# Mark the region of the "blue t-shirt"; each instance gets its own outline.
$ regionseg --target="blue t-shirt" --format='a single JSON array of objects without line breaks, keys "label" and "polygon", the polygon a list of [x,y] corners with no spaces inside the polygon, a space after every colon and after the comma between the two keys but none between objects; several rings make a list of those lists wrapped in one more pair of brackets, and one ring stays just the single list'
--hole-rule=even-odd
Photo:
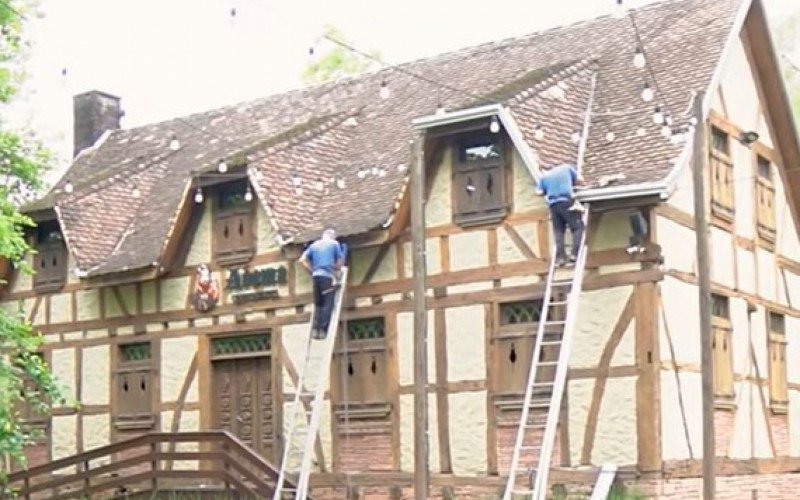
[{"label": "blue t-shirt", "polygon": [[312,276],[318,276],[333,277],[333,273],[335,269],[335,264],[338,260],[343,259],[343,253],[340,244],[334,240],[321,239],[316,241],[307,248],[302,257],[307,260],[311,266],[312,270]]},{"label": "blue t-shirt", "polygon": [[538,188],[542,190],[546,198],[548,205],[552,205],[557,202],[564,201],[571,201],[573,194],[573,186],[578,176],[578,172],[574,166],[567,164],[561,164],[551,169],[547,172],[543,174],[539,181]]}]

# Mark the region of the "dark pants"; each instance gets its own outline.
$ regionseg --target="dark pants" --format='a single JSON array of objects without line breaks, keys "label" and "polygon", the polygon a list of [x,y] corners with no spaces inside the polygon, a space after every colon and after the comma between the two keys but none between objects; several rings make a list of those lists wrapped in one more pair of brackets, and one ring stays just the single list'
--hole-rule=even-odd
[{"label": "dark pants", "polygon": [[570,211],[569,209],[573,203],[569,201],[559,201],[550,206],[551,217],[554,231],[557,250],[556,258],[561,259],[566,259],[565,243],[564,239],[566,228],[569,227],[572,235],[572,255],[577,258],[584,229],[583,221],[581,217],[582,213],[578,211]]},{"label": "dark pants", "polygon": [[[331,289],[333,281],[331,278],[322,276],[313,276],[314,315],[312,328],[327,332],[330,321],[336,293]],[[328,293],[323,292],[328,291]]]}]

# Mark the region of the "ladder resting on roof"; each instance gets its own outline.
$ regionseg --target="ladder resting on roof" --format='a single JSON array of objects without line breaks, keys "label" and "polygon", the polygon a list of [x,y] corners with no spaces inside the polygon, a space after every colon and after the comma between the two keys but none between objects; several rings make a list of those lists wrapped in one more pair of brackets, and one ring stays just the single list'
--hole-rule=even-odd
[{"label": "ladder resting on roof", "polygon": [[[317,438],[326,389],[329,381],[330,367],[347,279],[347,268],[343,267],[341,277],[341,286],[330,293],[335,293],[333,309],[326,337],[322,340],[312,340],[313,316],[309,328],[309,336],[301,363],[290,413],[286,417],[289,423],[289,430],[286,435],[279,478],[274,491],[273,500],[305,500],[308,494],[309,480],[315,443]],[[306,410],[303,399],[313,398],[310,410]],[[296,479],[296,486],[290,483],[290,477]]]},{"label": "ladder resting on roof", "polygon": [[[572,272],[556,271],[554,250],[550,262],[542,310],[525,391],[525,395],[506,487],[503,500],[523,499],[542,500],[546,497],[547,480],[568,369],[572,337],[577,315],[587,254],[585,230],[581,242],[572,242],[581,246]],[[553,380],[544,380],[537,376],[542,368],[556,366]],[[566,306],[566,319],[550,318],[553,306]],[[557,352],[557,360],[541,360],[544,348]],[[584,227],[588,220],[589,210],[587,206],[583,214]]]}]

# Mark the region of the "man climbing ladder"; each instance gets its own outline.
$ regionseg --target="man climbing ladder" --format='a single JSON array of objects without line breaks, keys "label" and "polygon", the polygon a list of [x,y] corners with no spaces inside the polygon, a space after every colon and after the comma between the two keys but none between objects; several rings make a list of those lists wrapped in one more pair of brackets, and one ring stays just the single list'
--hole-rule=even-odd
[{"label": "man climbing ladder", "polygon": [[343,265],[345,256],[344,251],[336,238],[335,229],[329,228],[324,231],[321,238],[309,246],[300,258],[301,265],[311,274],[313,282],[314,312],[311,335],[315,339],[324,339],[329,325],[334,302],[335,290],[338,286],[335,282],[336,274]]},{"label": "man climbing ladder", "polygon": [[[577,259],[584,228],[581,215],[583,209],[574,197],[574,188],[576,184],[583,184],[584,180],[574,165],[562,164],[551,168],[545,167],[537,186],[537,191],[544,196],[550,209],[556,246],[556,266],[561,267],[568,263],[573,264]],[[568,261],[566,252],[564,239],[567,226],[569,226],[572,234],[572,250]]]}]

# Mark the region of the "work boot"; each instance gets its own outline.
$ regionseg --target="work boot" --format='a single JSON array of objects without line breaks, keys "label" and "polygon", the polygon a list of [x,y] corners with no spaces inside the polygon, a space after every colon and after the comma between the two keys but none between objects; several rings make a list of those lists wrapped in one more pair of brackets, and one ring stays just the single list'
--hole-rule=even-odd
[{"label": "work boot", "polygon": [[555,266],[558,267],[563,267],[566,265],[567,261],[568,260],[564,257],[557,257],[556,259]]}]

